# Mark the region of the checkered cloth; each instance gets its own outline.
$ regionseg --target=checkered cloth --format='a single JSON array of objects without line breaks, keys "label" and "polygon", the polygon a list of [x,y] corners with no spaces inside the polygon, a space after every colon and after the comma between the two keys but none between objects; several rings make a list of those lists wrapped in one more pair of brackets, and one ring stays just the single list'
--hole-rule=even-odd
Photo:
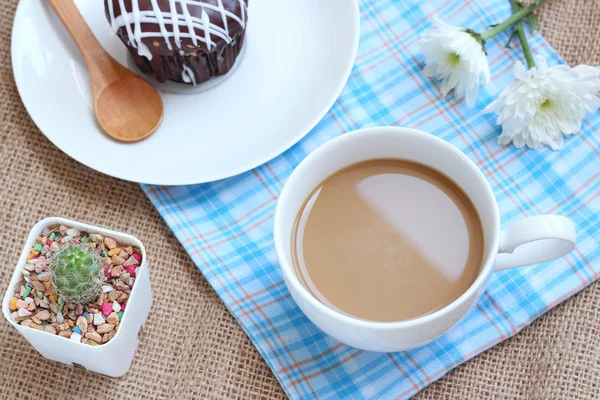
[{"label": "checkered cloth", "polygon": [[[417,42],[421,32],[430,27],[433,15],[447,22],[481,31],[511,15],[508,0],[442,0],[428,1],[362,0],[361,4],[362,34],[358,56],[348,84],[330,112],[299,144],[265,165],[233,178],[208,184],[183,187],[163,187],[143,186],[146,193],[187,251],[259,350],[291,398],[407,398],[468,359],[515,334],[545,312],[598,278],[600,274],[600,185],[600,111],[587,116],[581,133],[566,140],[565,147],[559,154],[546,149],[536,151],[498,146],[495,141],[500,131],[493,116],[479,113],[513,79],[511,69],[513,61],[522,57],[519,49],[505,49],[506,33],[490,41],[487,47],[493,82],[481,91],[474,109],[440,96],[438,85],[423,76],[423,57],[419,53]],[[540,265],[495,273],[479,304],[459,325],[435,342],[413,351],[385,354],[365,352],[344,345],[324,334],[303,315],[292,299],[282,279],[273,245],[273,216],[278,195],[295,166],[315,148],[336,136],[358,128],[382,125],[404,126],[427,131],[451,143],[462,151],[481,168],[492,186],[499,204],[503,225],[530,215],[550,213],[566,215],[575,221],[579,236],[577,249],[562,259]],[[551,64],[562,62],[559,57],[538,35],[530,41],[534,52],[546,56]]]}]

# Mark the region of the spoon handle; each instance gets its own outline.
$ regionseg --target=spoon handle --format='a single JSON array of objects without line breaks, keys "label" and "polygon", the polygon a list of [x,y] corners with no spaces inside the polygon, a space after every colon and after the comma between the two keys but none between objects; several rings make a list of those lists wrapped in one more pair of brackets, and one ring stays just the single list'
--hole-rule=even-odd
[{"label": "spoon handle", "polygon": [[77,45],[84,58],[88,68],[94,90],[119,78],[119,69],[122,68],[105,50],[99,42],[89,27],[73,0],[48,0],[49,2]]}]

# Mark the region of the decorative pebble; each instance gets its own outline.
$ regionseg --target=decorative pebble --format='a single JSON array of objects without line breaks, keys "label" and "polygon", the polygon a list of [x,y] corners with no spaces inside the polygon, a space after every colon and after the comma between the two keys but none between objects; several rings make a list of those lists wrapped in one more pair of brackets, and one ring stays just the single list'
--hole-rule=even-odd
[{"label": "decorative pebble", "polygon": [[51,280],[50,279],[50,274],[48,273],[43,272],[38,274],[38,280],[42,281],[42,282]]},{"label": "decorative pebble", "polygon": [[124,259],[117,255],[113,255],[111,258],[112,263],[119,266],[123,264],[125,261]]},{"label": "decorative pebble", "polygon": [[64,322],[63,323],[59,323],[58,327],[57,325],[57,330],[61,331],[65,331],[65,330],[69,329],[69,327],[68,323]]},{"label": "decorative pebble", "polygon": [[33,281],[32,283],[33,289],[37,290],[35,291],[40,291],[44,292],[46,290],[45,287],[42,282],[38,281]]},{"label": "decorative pebble", "polygon": [[99,333],[95,332],[87,332],[85,335],[85,337],[99,344],[100,343],[102,342],[102,337]]},{"label": "decorative pebble", "polygon": [[108,295],[109,301],[112,302],[116,300],[123,294],[121,291],[117,290],[112,290]]},{"label": "decorative pebble", "polygon": [[42,310],[35,315],[39,320],[44,321],[49,320],[50,318],[50,312],[47,310]]},{"label": "decorative pebble", "polygon": [[72,334],[72,331],[69,329],[65,330],[60,331],[59,329],[58,335],[63,337],[70,338]]},{"label": "decorative pebble", "polygon": [[139,264],[138,260],[134,257],[133,256],[129,256],[123,265],[126,266],[135,265],[135,266],[139,265]]},{"label": "decorative pebble", "polygon": [[74,238],[70,236],[66,236],[64,237],[59,240],[61,242],[59,243],[66,244],[68,243]]},{"label": "decorative pebble", "polygon": [[136,253],[132,254],[132,258],[133,257],[139,262],[137,263],[141,262],[142,256],[140,255],[141,254]]},{"label": "decorative pebble", "polygon": [[116,247],[117,245],[117,244],[116,240],[106,237],[108,238],[104,238],[104,242],[105,246],[109,249],[112,249]]},{"label": "decorative pebble", "polygon": [[15,303],[16,309],[25,309],[28,307],[28,303],[25,301],[21,299],[17,299]]},{"label": "decorative pebble", "polygon": [[9,301],[9,307],[10,311],[16,311],[17,309],[17,303],[19,299],[16,297],[11,297]]},{"label": "decorative pebble", "polygon": [[123,293],[117,300],[120,304],[125,302],[129,297],[127,294]]},{"label": "decorative pebble", "polygon": [[59,312],[56,316],[56,319],[57,323],[62,324],[64,321],[64,316],[60,313]]},{"label": "decorative pebble", "polygon": [[17,311],[18,318],[19,317],[25,317],[30,316],[33,314],[25,308],[22,308]]},{"label": "decorative pebble", "polygon": [[59,250],[59,246],[57,242],[53,242],[50,246],[50,251],[55,252]]},{"label": "decorative pebble", "polygon": [[121,274],[123,271],[123,267],[119,265],[115,265],[112,269],[110,273],[111,277],[115,278],[119,278]]},{"label": "decorative pebble", "polygon": [[87,331],[88,327],[88,323],[85,317],[83,316],[81,316],[77,318],[76,323],[77,328],[80,330],[80,333],[85,334]]},{"label": "decorative pebble", "polygon": [[40,252],[42,249],[42,244],[38,243],[36,243],[33,247],[35,251]]},{"label": "decorative pebble", "polygon": [[102,308],[102,313],[104,316],[108,316],[113,311],[111,305],[108,303],[103,303]]},{"label": "decorative pebble", "polygon": [[124,251],[131,255],[132,253],[133,255],[133,250],[132,246],[128,246],[124,248]]},{"label": "decorative pebble", "polygon": [[118,317],[117,312],[113,312],[107,317],[106,322],[115,325],[117,325],[119,322],[120,321]]},{"label": "decorative pebble", "polygon": [[27,298],[29,295],[32,289],[29,285],[30,284],[26,284],[25,286],[25,290],[22,296],[23,299]]},{"label": "decorative pebble", "polygon": [[112,309],[114,312],[118,312],[121,311],[121,306],[115,299],[112,304]]},{"label": "decorative pebble", "polygon": [[116,285],[117,289],[123,292],[129,292],[130,288],[127,284],[121,281],[118,281]]},{"label": "decorative pebble", "polygon": [[81,235],[81,231],[79,229],[75,228],[70,228],[65,232],[67,236],[71,236],[73,237]]},{"label": "decorative pebble", "polygon": [[103,293],[108,293],[114,290],[115,289],[111,286],[107,285],[103,285],[102,288],[103,289]]},{"label": "decorative pebble", "polygon": [[118,319],[120,321],[121,321],[124,313],[122,312],[124,311],[121,311],[117,313]]},{"label": "decorative pebble", "polygon": [[105,320],[102,314],[98,313],[96,314],[94,314],[93,320],[93,324],[97,326],[105,323]]},{"label": "decorative pebble", "polygon": [[75,325],[75,324],[71,319],[67,319],[67,323],[69,327],[73,328]]},{"label": "decorative pebble", "polygon": [[55,335],[57,332],[56,327],[52,325],[47,325],[44,330],[47,332]]},{"label": "decorative pebble", "polygon": [[126,303],[122,303],[124,304],[121,304],[121,311],[125,311],[126,305]]},{"label": "decorative pebble", "polygon": [[124,266],[125,271],[126,270],[130,277],[134,277],[136,276],[135,267],[134,265],[130,265],[128,266]]},{"label": "decorative pebble", "polygon": [[92,242],[97,243],[102,242],[104,239],[102,235],[94,233],[91,233],[90,236],[90,240],[91,238]]},{"label": "decorative pebble", "polygon": [[121,251],[122,250],[118,247],[114,247],[108,252],[108,256],[118,255]]},{"label": "decorative pebble", "polygon": [[73,326],[73,332],[79,334],[80,336],[82,332],[81,331],[79,327],[75,326],[74,328]]},{"label": "decorative pebble", "polygon": [[74,331],[70,337],[70,340],[77,342],[81,342],[81,334],[78,332]]},{"label": "decorative pebble", "polygon": [[40,301],[39,306],[43,308],[49,308],[50,303],[48,299],[46,298],[45,298]]},{"label": "decorative pebble", "polygon": [[31,319],[35,324],[39,325],[41,324],[41,320],[35,316],[32,316]]},{"label": "decorative pebble", "polygon": [[101,334],[107,333],[111,331],[115,328],[115,325],[107,323],[98,326],[97,331],[100,335]]}]

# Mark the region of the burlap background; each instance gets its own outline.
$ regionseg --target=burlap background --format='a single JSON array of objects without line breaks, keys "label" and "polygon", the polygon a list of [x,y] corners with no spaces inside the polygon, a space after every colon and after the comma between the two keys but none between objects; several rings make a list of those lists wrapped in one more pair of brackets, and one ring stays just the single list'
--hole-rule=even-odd
[{"label": "burlap background", "polygon": [[[6,321],[0,321],[0,399],[133,399],[257,398],[280,399],[285,397],[275,378],[256,350],[186,254],[137,185],[108,177],[80,165],[56,149],[37,129],[22,106],[14,83],[9,56],[11,28],[17,0],[0,0],[3,11],[0,15],[0,106],[1,110],[0,141],[0,257],[0,295],[5,291],[23,242],[31,226],[45,216],[59,215],[128,232],[138,236],[147,245],[155,301],[131,370],[123,379],[112,379],[44,361]],[[502,398],[535,399],[600,399],[600,284],[597,283],[553,310],[512,339],[493,348],[458,368],[416,396],[420,399],[477,399]],[[540,12],[541,30],[547,39],[569,63],[600,64],[600,0],[553,0]]]}]

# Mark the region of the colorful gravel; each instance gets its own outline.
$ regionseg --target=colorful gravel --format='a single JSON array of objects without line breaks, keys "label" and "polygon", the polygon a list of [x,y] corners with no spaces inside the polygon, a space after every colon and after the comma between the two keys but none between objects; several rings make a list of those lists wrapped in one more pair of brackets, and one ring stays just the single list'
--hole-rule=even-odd
[{"label": "colorful gravel", "polygon": [[[90,233],[62,225],[46,227],[31,249],[22,272],[23,278],[15,287],[14,296],[8,301],[12,319],[21,325],[44,331],[50,334],[57,335],[92,346],[101,345],[110,341],[118,331],[142,258],[139,248],[121,244],[117,240],[94,233]],[[96,302],[83,305],[72,304],[59,297],[51,281],[49,265],[58,252],[70,244],[88,243],[100,257],[104,270],[104,284]]]}]

